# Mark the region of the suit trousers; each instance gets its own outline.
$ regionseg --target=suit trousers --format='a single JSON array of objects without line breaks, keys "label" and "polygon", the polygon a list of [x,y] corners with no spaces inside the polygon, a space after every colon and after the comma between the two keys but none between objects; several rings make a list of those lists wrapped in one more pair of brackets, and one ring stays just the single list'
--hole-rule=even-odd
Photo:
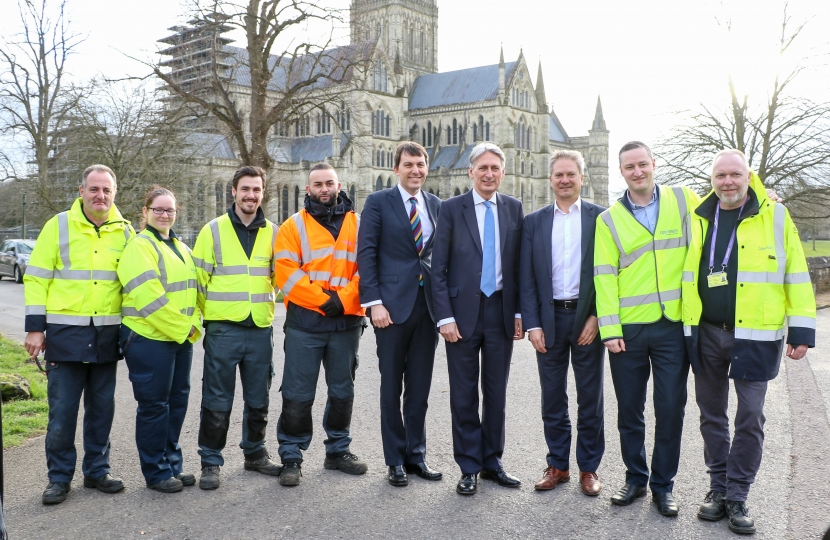
[{"label": "suit trousers", "polygon": [[750,488],[760,467],[763,449],[765,416],[763,411],[768,381],[757,381],[733,380],[737,398],[737,409],[734,428],[734,437],[730,438],[728,411],[729,379],[728,372],[735,339],[734,332],[701,321],[699,328],[700,367],[695,374],[696,399],[700,410],[700,428],[704,443],[704,458],[710,478],[710,489],[726,493],[726,498],[731,501],[746,501]]},{"label": "suit trousers", "polygon": [[553,345],[544,353],[536,353],[542,392],[542,414],[545,438],[549,451],[547,457],[547,464],[561,470],[569,470],[572,427],[568,411],[567,379],[569,361],[573,368],[578,404],[576,457],[579,469],[586,472],[596,472],[605,450],[603,381],[604,377],[604,347],[598,336],[589,345],[580,345],[572,338],[575,328],[576,310],[555,307],[555,333]]},{"label": "suit trousers", "polygon": [[[158,483],[183,472],[183,457],[179,439],[187,410],[190,390],[190,376],[193,346],[190,342],[181,343],[148,339],[136,334],[124,352],[135,399],[138,403],[136,414],[135,437],[143,476],[148,484]],[[122,337],[132,331],[123,324]]]},{"label": "suit trousers", "polygon": [[[623,461],[627,468],[626,483],[639,486],[650,485],[652,492],[671,492],[679,463],[683,422],[687,397],[687,384],[689,364],[681,322],[674,322],[662,318],[654,323],[639,325],[624,325],[623,330],[626,352],[609,354],[611,372],[618,404],[618,423]],[[653,388],[653,399],[655,414],[655,436],[650,475],[645,450],[645,421],[644,414],[648,380],[652,372],[654,377]]]},{"label": "suit trousers", "polygon": [[[488,297],[481,293],[478,319],[472,335],[462,336],[464,340],[446,344],[449,377],[454,457],[463,474],[476,474],[482,470],[496,470],[501,468],[505,437],[506,391],[514,341],[505,334],[502,298],[501,290]],[[479,372],[481,376],[482,414],[479,418]]]},{"label": "suit trousers", "polygon": [[[438,332],[429,314],[423,287],[419,287],[414,307],[408,319],[385,327],[374,329],[381,380],[380,387],[380,417],[384,456],[387,466],[421,463],[425,461],[426,447],[426,433],[425,422],[432,379],[435,353],[438,341]],[[401,408],[401,397],[403,393],[403,408]]]},{"label": "suit trousers", "polygon": [[115,409],[114,397],[118,362],[96,363],[74,362],[49,362],[47,364],[47,390],[49,410],[45,448],[49,482],[71,483],[75,471],[77,455],[75,437],[81,394],[84,402],[83,441],[84,454],[82,468],[84,476],[96,478],[111,472],[109,460],[110,452],[110,435]]}]

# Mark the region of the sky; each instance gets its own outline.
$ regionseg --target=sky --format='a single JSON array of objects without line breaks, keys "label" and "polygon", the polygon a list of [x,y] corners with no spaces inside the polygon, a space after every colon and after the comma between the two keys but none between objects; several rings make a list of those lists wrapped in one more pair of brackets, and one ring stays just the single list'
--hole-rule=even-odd
[{"label": "sky", "polygon": [[[624,185],[615,163],[616,150],[630,139],[653,143],[684,118],[683,113],[702,104],[720,106],[728,104],[727,76],[732,73],[739,90],[763,102],[777,67],[807,56],[811,67],[801,74],[793,90],[816,101],[830,100],[830,4],[825,0],[790,0],[787,10],[792,26],[807,24],[782,65],[779,61],[777,49],[785,3],[778,0],[629,0],[594,0],[542,2],[538,0],[481,1],[439,0],[438,57],[440,72],[498,63],[499,47],[503,47],[506,61],[516,60],[521,49],[533,74],[541,61],[548,101],[571,136],[586,135],[593,119],[597,99],[600,95],[610,138],[611,192],[617,191]],[[147,68],[128,57],[152,60],[157,49],[156,40],[171,33],[166,28],[186,21],[185,4],[172,0],[117,1],[107,0],[66,0],[72,29],[86,37],[68,67],[72,75],[80,80],[103,74],[109,78],[147,75]],[[0,0],[0,31],[5,37],[15,29],[15,0]],[[330,4],[347,9],[349,0],[326,0]],[[347,42],[348,25],[337,30],[343,43]],[[321,29],[310,28],[311,35],[321,35]]]}]

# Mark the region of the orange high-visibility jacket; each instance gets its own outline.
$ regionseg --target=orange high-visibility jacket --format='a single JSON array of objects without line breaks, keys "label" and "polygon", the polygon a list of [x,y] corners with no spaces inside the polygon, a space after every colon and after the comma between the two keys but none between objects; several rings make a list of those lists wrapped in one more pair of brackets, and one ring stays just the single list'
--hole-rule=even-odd
[{"label": "orange high-visibility jacket", "polygon": [[332,234],[316,221],[306,210],[302,209],[285,221],[280,228],[274,245],[275,271],[274,275],[275,285],[282,290],[286,307],[289,301],[298,306],[324,314],[319,308],[330,298],[323,290],[335,290],[344,308],[344,314],[363,316],[365,311],[360,305],[358,289],[359,279],[356,262],[357,238],[359,219],[353,211],[346,213],[337,240],[333,239]]}]

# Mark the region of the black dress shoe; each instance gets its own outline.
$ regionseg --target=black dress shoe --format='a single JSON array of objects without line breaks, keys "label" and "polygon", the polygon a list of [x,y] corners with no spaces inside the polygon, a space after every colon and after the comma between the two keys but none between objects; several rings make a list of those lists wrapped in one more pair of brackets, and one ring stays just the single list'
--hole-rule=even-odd
[{"label": "black dress shoe", "polygon": [[458,483],[456,489],[457,493],[464,495],[474,495],[477,490],[477,474],[462,474],[461,478]]},{"label": "black dress shoe", "polygon": [[664,516],[673,517],[678,515],[679,510],[671,492],[652,492],[652,500],[656,503],[659,513]]},{"label": "black dress shoe", "polygon": [[642,496],[646,493],[646,486],[639,486],[626,483],[620,490],[611,497],[611,503],[620,506],[626,506],[631,504],[636,499]]},{"label": "black dress shoe", "polygon": [[399,465],[395,466],[389,466],[388,469],[387,479],[388,483],[394,486],[399,487],[403,487],[408,485],[408,480],[406,472],[403,465]]},{"label": "black dress shoe", "polygon": [[505,472],[503,468],[496,470],[481,470],[481,478],[495,481],[500,485],[504,487],[517,488],[521,486],[521,481],[517,478]]},{"label": "black dress shoe", "polygon": [[442,473],[429,467],[425,462],[414,464],[407,464],[404,466],[407,473],[414,474],[423,479],[435,481],[442,479],[443,475]]}]

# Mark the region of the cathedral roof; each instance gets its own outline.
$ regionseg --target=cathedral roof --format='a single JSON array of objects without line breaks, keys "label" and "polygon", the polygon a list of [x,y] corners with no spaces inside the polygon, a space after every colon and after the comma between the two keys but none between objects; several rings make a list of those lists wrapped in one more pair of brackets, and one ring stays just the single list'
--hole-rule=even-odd
[{"label": "cathedral roof", "polygon": [[[472,103],[493,100],[497,98],[499,86],[499,64],[492,65],[447,72],[422,75],[417,78],[410,95],[409,109],[420,109],[457,104]],[[518,62],[505,63],[505,79],[509,80]]]},{"label": "cathedral roof", "polygon": [[549,138],[552,141],[567,143],[570,139],[561,123],[555,113],[551,109],[550,113]]},{"label": "cathedral roof", "polygon": [[185,142],[195,154],[201,157],[209,157],[233,160],[237,159],[227,138],[223,135],[214,133],[192,132],[188,132],[185,136]]},{"label": "cathedral roof", "polygon": [[[323,161],[328,158],[332,157],[332,135],[324,135],[315,137],[302,137],[294,139],[286,139],[274,141],[270,144],[268,149],[270,154],[276,162],[283,163],[297,163],[303,160],[313,162]],[[345,147],[349,139],[346,134],[341,134],[341,148]]]},{"label": "cathedral roof", "polygon": [[462,147],[458,145],[447,146],[443,146],[439,149],[437,157],[435,154],[435,148],[426,149],[429,156],[430,170],[435,170],[441,167],[445,167],[449,169],[467,169],[469,166],[469,157],[475,145],[472,143]]}]

